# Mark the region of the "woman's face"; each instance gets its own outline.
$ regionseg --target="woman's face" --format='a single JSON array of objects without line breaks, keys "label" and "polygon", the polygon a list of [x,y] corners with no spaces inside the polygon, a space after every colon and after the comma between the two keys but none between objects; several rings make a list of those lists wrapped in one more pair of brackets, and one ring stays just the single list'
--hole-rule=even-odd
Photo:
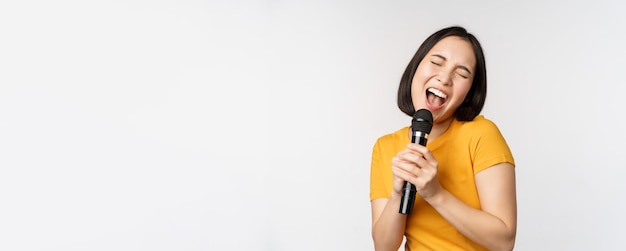
[{"label": "woman's face", "polygon": [[412,99],[415,110],[426,108],[432,112],[435,124],[451,119],[455,111],[463,102],[471,87],[474,77],[475,71],[476,59],[470,42],[462,38],[455,36],[449,36],[439,41],[426,55],[419,65],[413,77],[411,88]]}]

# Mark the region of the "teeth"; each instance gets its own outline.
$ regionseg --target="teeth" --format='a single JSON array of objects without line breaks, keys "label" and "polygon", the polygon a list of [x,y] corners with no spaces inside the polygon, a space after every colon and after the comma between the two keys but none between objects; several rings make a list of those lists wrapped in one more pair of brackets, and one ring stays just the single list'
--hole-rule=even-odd
[{"label": "teeth", "polygon": [[431,87],[432,88],[428,88],[428,91],[432,93],[438,97],[444,99],[448,98],[446,97],[448,96],[439,90]]}]

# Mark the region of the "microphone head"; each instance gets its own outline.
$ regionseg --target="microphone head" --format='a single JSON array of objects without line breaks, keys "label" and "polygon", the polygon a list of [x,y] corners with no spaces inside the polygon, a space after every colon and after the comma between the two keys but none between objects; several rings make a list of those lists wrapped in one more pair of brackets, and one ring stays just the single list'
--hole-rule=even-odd
[{"label": "microphone head", "polygon": [[412,121],[412,130],[415,131],[419,131],[428,134],[431,132],[433,124],[433,119],[432,114],[429,110],[425,109],[418,109],[414,114]]}]

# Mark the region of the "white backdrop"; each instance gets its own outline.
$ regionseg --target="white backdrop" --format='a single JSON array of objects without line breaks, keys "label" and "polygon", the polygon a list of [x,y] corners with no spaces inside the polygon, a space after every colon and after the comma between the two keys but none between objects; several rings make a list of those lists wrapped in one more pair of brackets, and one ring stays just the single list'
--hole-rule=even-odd
[{"label": "white backdrop", "polygon": [[431,4],[420,1],[77,1],[4,1],[0,3],[0,250],[373,250],[370,234],[369,169],[371,149],[376,138],[409,124],[410,120],[395,105],[396,87],[404,68],[421,42],[432,32],[450,25],[463,25],[481,40],[487,56],[489,93],[483,114],[498,124],[513,151],[517,163],[519,222],[516,250],[623,250],[626,205],[622,194],[626,189],[622,141],[626,142],[624,107],[626,40],[626,2],[521,1],[506,3],[499,1],[440,1]]}]

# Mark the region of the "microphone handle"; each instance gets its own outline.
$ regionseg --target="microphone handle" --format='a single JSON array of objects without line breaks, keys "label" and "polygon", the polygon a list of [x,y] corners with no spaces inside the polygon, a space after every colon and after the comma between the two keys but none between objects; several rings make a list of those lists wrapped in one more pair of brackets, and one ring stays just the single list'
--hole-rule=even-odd
[{"label": "microphone handle", "polygon": [[[416,189],[415,185],[414,185],[409,182],[405,181],[403,188],[400,206],[399,211],[400,214],[407,215],[411,213],[413,209],[416,193]],[[417,143],[425,147],[427,143],[427,135],[421,132],[413,131],[411,141],[411,143]]]},{"label": "microphone handle", "polygon": [[404,183],[401,200],[399,212],[400,214],[407,215],[411,213],[412,211],[415,199],[416,191],[416,187],[412,184],[409,182],[405,181]]}]

